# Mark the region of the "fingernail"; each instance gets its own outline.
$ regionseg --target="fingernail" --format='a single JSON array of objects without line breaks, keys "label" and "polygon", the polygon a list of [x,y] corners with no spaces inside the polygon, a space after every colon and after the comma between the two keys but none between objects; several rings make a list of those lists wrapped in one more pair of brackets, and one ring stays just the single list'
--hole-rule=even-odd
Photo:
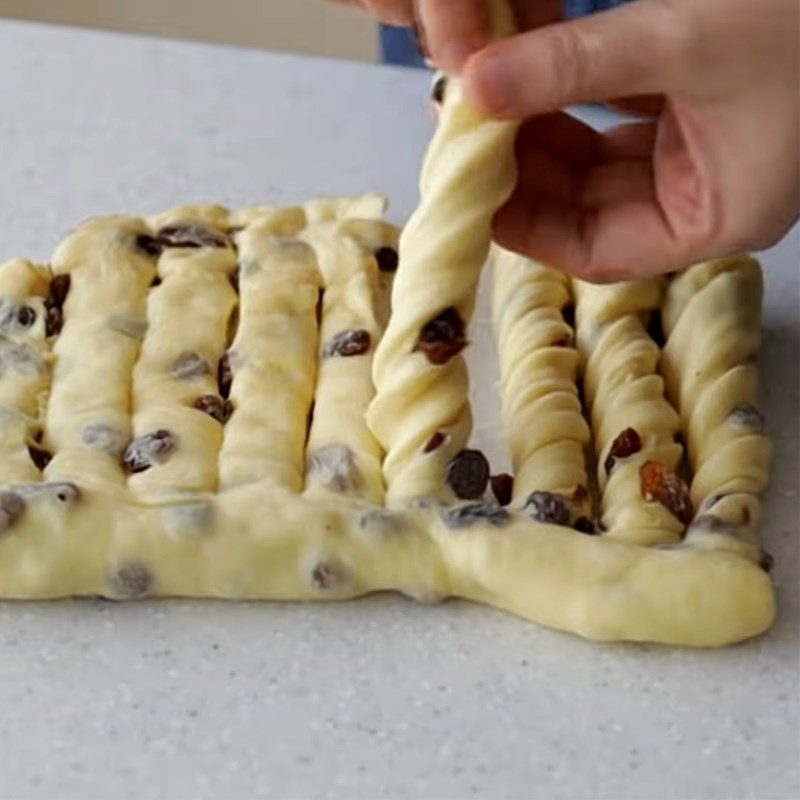
[{"label": "fingernail", "polygon": [[475,49],[462,42],[448,42],[438,48],[434,59],[437,65],[446,72],[451,73],[458,73],[464,64]]}]

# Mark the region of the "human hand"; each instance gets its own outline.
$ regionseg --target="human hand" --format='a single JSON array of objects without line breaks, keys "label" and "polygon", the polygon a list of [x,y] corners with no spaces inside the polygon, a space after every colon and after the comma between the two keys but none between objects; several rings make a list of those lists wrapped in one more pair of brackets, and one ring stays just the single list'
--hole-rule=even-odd
[{"label": "human hand", "polygon": [[[432,60],[449,71],[460,71],[472,102],[492,117],[524,120],[518,141],[519,180],[515,193],[496,218],[495,233],[498,243],[591,280],[611,280],[669,271],[706,258],[766,247],[778,240],[796,220],[800,203],[800,56],[800,12],[796,0],[641,0],[578,20],[562,21],[562,0],[514,0],[521,34],[489,45],[486,0],[419,0],[416,5]],[[638,114],[642,118],[600,134],[559,109],[573,103],[598,101]],[[399,9],[408,20],[413,4],[399,0],[363,0],[367,6]]]}]

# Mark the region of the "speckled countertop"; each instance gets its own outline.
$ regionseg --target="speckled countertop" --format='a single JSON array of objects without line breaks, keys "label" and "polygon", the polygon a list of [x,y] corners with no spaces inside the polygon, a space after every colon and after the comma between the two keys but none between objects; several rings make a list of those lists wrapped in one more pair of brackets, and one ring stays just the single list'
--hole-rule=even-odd
[{"label": "speckled countertop", "polygon": [[[125,605],[101,603],[0,604],[0,797],[7,798],[392,798],[744,798],[786,800],[800,796],[798,689],[800,638],[798,626],[798,236],[798,231],[765,256],[768,289],[764,357],[764,403],[776,441],[775,473],[764,522],[766,545],[774,554],[781,615],[773,631],[759,640],[718,652],[593,644],[462,602],[426,608],[393,596],[339,605],[272,605],[177,602]],[[424,112],[425,76],[381,68],[13,23],[0,23],[0,258],[18,255],[46,258],[60,234],[86,215],[115,210],[150,212],[194,198],[234,204],[301,200],[313,195],[381,190],[392,198],[394,219],[404,220],[414,203],[416,172],[431,125]]]}]

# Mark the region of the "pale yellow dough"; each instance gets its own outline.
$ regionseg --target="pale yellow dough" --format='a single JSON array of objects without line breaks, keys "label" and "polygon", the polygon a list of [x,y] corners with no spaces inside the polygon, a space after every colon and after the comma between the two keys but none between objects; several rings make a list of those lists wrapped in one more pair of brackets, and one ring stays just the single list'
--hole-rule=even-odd
[{"label": "pale yellow dough", "polygon": [[[455,595],[503,608],[537,622],[595,639],[718,646],[746,639],[770,627],[775,598],[757,536],[761,493],[768,479],[769,446],[756,405],[762,274],[754,261],[738,257],[696,265],[677,277],[606,286],[588,285],[498,248],[492,248],[494,322],[500,360],[502,409],[514,482],[510,505],[503,509],[486,495],[475,502],[457,502],[446,471],[469,440],[468,375],[461,354],[435,364],[416,346],[422,327],[449,308],[468,323],[490,245],[491,217],[513,188],[515,124],[485,121],[466,105],[457,80],[447,85],[442,121],[423,168],[421,205],[400,238],[400,270],[392,270],[399,232],[381,218],[386,204],[378,195],[315,200],[292,208],[254,207],[233,211],[214,205],[183,206],[148,219],[114,216],[89,220],[66,238],[47,267],[16,259],[0,267],[0,597],[24,599],[95,595],[117,599],[174,596],[240,599],[342,599],[389,589],[426,601]],[[690,473],[695,516],[688,528],[664,504],[643,495],[639,469],[646,460]],[[604,468],[613,440],[629,426],[641,435],[641,450]],[[533,521],[532,497],[563,509],[561,524]],[[496,34],[514,30],[506,4],[493,4]],[[663,349],[647,329],[660,316],[667,339]]]}]

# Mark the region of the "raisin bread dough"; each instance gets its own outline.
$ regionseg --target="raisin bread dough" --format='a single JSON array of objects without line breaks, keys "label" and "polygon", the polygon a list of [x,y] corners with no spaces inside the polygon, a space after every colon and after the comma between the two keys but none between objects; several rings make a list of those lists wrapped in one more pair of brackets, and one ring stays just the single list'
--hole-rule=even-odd
[{"label": "raisin bread dough", "polygon": [[[742,257],[698,265],[673,278],[598,287],[572,281],[559,272],[495,248],[491,257],[503,414],[513,472],[491,481],[500,503],[489,500],[487,459],[467,447],[470,425],[464,347],[479,273],[489,249],[490,219],[513,185],[513,125],[484,121],[465,105],[457,82],[438,83],[445,111],[422,176],[422,204],[402,236],[398,274],[398,231],[381,219],[385,202],[376,196],[316,200],[294,208],[257,207],[234,211],[211,205],[183,206],[147,220],[119,215],[90,220],[66,238],[47,267],[16,259],[0,268],[0,596],[11,598],[188,596],[245,599],[342,599],[392,589],[422,600],[459,596],[503,608],[535,621],[595,639],[623,639],[710,646],[736,642],[766,630],[774,615],[774,595],[757,538],[759,495],[767,480],[769,447],[756,406],[756,370],[752,361],[760,337],[761,275],[756,262]],[[511,30],[507,8],[496,5],[498,31]]]}]

